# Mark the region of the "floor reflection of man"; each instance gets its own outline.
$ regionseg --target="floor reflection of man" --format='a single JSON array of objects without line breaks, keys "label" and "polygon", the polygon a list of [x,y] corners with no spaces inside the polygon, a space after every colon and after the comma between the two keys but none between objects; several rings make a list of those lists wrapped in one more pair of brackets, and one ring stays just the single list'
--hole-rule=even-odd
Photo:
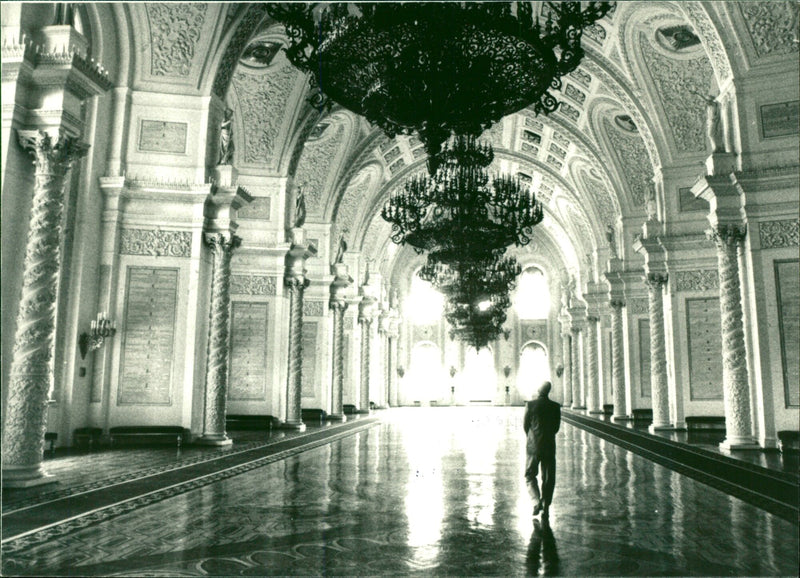
[{"label": "floor reflection of man", "polygon": [[540,522],[537,518],[534,522],[533,530],[529,544],[526,559],[527,575],[531,576],[544,575],[546,576],[557,575],[559,571],[559,558],[555,539],[551,528],[546,518]]}]

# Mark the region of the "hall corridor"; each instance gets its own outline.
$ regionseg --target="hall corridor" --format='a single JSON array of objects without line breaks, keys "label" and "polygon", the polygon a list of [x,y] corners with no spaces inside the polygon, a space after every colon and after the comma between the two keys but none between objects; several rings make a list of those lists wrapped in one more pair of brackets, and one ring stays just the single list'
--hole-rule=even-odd
[{"label": "hall corridor", "polygon": [[[46,542],[23,537],[3,541],[3,575],[224,576],[291,575],[551,575],[796,575],[798,563],[798,526],[649,461],[566,423],[558,436],[558,476],[549,526],[533,519],[523,477],[524,453],[521,407],[456,407],[452,408],[406,408],[377,412],[381,419],[346,436],[225,479],[192,489],[108,519],[54,534]],[[81,467],[91,467],[91,453]]]}]

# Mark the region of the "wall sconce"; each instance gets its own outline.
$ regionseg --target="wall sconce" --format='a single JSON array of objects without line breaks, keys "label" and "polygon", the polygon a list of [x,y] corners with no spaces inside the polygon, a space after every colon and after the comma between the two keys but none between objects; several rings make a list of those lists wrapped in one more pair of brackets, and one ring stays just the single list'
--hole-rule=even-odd
[{"label": "wall sconce", "polygon": [[506,378],[508,378],[511,372],[512,368],[508,365],[507,365],[503,368],[503,372]]},{"label": "wall sconce", "polygon": [[451,366],[449,372],[449,373],[452,379],[453,378],[457,372],[457,370],[455,366]]},{"label": "wall sconce", "polygon": [[91,322],[91,333],[82,333],[79,338],[79,347],[82,359],[85,359],[86,354],[90,351],[94,351],[102,346],[106,338],[110,338],[114,336],[116,332],[116,323],[107,318],[106,312],[98,313],[97,319]]},{"label": "wall sconce", "polygon": [[403,366],[401,364],[397,369],[397,373],[400,378],[403,378],[405,374],[405,370]]},{"label": "wall sconce", "polygon": [[556,376],[560,378],[563,374],[564,370],[564,366],[561,364],[559,364],[556,368]]},{"label": "wall sconce", "polygon": [[507,341],[509,340],[511,334],[511,330],[509,329],[504,329],[503,332],[504,339]]}]

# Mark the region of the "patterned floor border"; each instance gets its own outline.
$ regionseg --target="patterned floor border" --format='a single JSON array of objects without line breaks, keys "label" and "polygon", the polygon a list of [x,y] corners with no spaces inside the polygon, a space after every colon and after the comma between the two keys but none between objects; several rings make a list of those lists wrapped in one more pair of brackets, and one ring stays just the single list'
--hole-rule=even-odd
[{"label": "patterned floor border", "polygon": [[3,556],[7,557],[26,548],[44,543],[49,540],[104,521],[157,502],[276,462],[298,454],[339,440],[379,424],[378,420],[370,420],[339,433],[333,433],[329,436],[246,463],[183,482],[99,509],[32,531],[2,541]]}]

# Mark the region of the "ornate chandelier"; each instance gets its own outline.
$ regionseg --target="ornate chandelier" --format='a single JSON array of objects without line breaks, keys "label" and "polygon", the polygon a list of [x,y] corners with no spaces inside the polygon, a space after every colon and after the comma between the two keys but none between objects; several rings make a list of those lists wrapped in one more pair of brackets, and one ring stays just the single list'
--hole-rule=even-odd
[{"label": "ornate chandelier", "polygon": [[438,262],[455,261],[459,255],[481,255],[513,245],[525,245],[530,242],[533,227],[542,221],[543,208],[530,190],[518,180],[505,176],[490,177],[488,168],[494,157],[491,145],[481,144],[472,136],[459,136],[453,138],[438,155],[439,161],[437,169],[431,177],[418,176],[407,181],[402,188],[393,194],[382,210],[382,217],[392,225],[392,239],[395,243],[411,245],[417,252],[434,251],[439,254]]},{"label": "ornate chandelier", "polygon": [[561,88],[561,77],[577,68],[584,54],[581,44],[582,30],[604,16],[611,8],[611,2],[404,2],[308,4],[295,2],[270,6],[270,15],[285,25],[289,41],[287,57],[296,67],[310,74],[317,105],[333,102],[362,115],[389,135],[418,133],[434,163],[441,145],[451,134],[477,135],[505,116],[531,105],[536,113],[552,113],[560,104],[549,91]]}]

